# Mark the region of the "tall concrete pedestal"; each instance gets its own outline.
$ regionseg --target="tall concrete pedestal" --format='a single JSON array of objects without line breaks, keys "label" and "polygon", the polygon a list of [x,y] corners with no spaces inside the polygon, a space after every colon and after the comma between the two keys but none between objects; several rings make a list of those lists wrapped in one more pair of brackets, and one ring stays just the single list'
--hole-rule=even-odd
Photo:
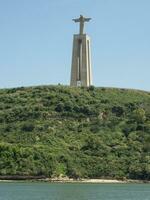
[{"label": "tall concrete pedestal", "polygon": [[90,38],[88,35],[84,34],[76,34],[75,36],[74,34],[73,46],[72,63],[71,74],[71,78],[70,85],[73,86],[80,86],[89,87],[91,84],[92,86],[92,77],[91,58],[91,51],[90,42]]}]

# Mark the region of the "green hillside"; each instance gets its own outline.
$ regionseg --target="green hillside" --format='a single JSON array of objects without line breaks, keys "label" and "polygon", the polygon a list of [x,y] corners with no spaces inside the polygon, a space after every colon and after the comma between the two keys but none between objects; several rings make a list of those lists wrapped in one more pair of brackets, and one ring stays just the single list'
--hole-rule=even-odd
[{"label": "green hillside", "polygon": [[6,89],[0,90],[0,176],[13,175],[36,176],[55,177],[61,175],[76,178],[100,178],[135,179],[150,180],[150,93],[141,91],[120,89],[96,88],[92,86],[89,88],[74,88],[63,86],[43,86],[37,87]]}]

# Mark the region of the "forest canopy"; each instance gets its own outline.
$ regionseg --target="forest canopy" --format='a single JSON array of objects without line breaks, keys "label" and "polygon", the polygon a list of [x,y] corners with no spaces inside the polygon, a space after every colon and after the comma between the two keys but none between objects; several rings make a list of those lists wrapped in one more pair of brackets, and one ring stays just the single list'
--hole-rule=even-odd
[{"label": "forest canopy", "polygon": [[74,178],[105,178],[150,180],[150,93],[142,91],[110,88],[100,88],[92,86],[88,88],[76,88],[58,85],[59,86],[44,86],[23,88],[3,89],[0,90],[0,176],[12,175],[27,176],[42,176],[49,177],[66,176]]}]

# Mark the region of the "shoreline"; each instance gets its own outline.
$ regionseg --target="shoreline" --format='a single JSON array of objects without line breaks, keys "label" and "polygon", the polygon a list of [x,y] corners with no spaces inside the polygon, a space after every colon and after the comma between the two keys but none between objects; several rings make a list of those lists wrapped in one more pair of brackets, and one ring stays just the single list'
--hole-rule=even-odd
[{"label": "shoreline", "polygon": [[56,183],[87,183],[96,184],[94,183],[107,184],[111,183],[116,184],[123,184],[134,183],[141,184],[145,183],[146,184],[150,184],[150,181],[148,180],[135,180],[129,179],[125,180],[109,179],[103,179],[105,178],[99,179],[75,179],[66,177],[62,178],[54,178],[36,177],[24,177],[16,176],[18,177],[9,176],[1,177],[0,175],[0,183],[3,182],[35,182],[39,182]]}]

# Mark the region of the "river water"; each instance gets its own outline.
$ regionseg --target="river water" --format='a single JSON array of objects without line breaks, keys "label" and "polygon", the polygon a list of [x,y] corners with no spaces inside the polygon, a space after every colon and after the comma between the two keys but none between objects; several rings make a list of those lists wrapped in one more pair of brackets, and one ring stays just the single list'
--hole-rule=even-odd
[{"label": "river water", "polygon": [[72,184],[68,183],[69,184],[53,183],[33,183],[27,182],[23,183],[21,182],[5,183],[1,182],[0,185],[0,200],[150,200],[150,184],[82,184],[76,183]]}]

